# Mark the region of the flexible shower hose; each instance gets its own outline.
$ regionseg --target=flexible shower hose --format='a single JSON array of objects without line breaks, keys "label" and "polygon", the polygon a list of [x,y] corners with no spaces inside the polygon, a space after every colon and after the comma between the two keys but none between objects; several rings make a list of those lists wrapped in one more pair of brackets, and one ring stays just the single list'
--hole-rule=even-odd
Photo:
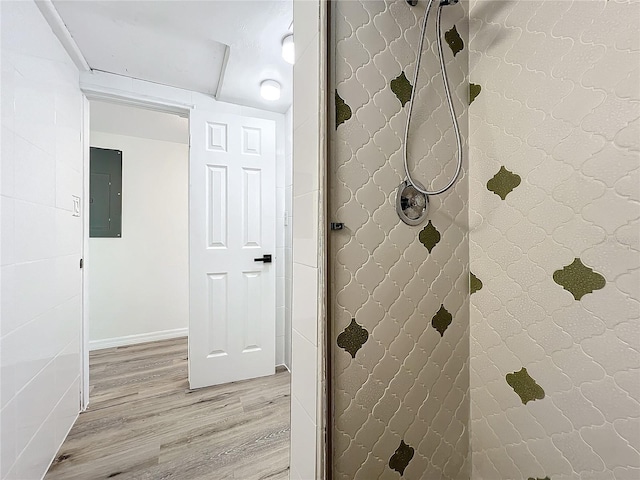
[{"label": "flexible shower hose", "polygon": [[442,77],[448,105],[452,120],[457,142],[457,153],[458,160],[455,174],[448,184],[444,187],[438,190],[430,191],[423,188],[415,181],[412,178],[408,167],[407,152],[407,146],[409,133],[409,129],[416,92],[424,41],[425,40],[428,16],[434,0],[429,0],[425,11],[418,51],[412,91],[410,101],[404,137],[403,150],[404,165],[407,181],[418,191],[426,195],[438,195],[443,193],[450,189],[455,183],[461,171],[462,165],[462,142],[458,124],[454,109],[444,60],[442,44],[441,29],[441,18],[442,4],[438,6],[436,21],[436,29],[437,45]]}]

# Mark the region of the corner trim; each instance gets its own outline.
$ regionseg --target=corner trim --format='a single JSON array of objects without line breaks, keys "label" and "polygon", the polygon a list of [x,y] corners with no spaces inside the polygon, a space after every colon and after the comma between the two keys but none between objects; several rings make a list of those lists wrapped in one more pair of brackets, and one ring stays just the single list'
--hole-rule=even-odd
[{"label": "corner trim", "polygon": [[80,49],[70,33],[66,25],[57,11],[51,0],[35,0],[36,5],[71,59],[80,71],[90,71],[91,69]]},{"label": "corner trim", "polygon": [[188,327],[168,330],[160,331],[116,337],[107,339],[89,341],[89,351],[110,348],[131,345],[148,342],[188,336]]},{"label": "corner trim", "polygon": [[226,73],[228,63],[230,54],[230,47],[227,45],[225,49],[222,66],[219,77],[217,86],[216,91],[214,95],[215,100],[221,101],[220,100],[223,83]]}]

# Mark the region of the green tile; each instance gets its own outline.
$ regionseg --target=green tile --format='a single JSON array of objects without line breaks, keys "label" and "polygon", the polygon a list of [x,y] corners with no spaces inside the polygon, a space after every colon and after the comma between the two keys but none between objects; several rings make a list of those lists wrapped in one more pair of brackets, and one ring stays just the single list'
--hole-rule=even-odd
[{"label": "green tile", "polygon": [[453,53],[454,57],[464,48],[464,43],[462,39],[458,33],[455,24],[450,30],[445,33],[445,41],[447,42]]},{"label": "green tile", "polygon": [[352,115],[352,111],[348,104],[342,99],[336,90],[335,94],[336,124],[336,128],[343,123],[350,119]]},{"label": "green tile", "polygon": [[355,358],[357,351],[362,347],[369,337],[368,331],[356,322],[355,318],[352,318],[351,322],[342,333],[337,336],[337,345],[351,354],[352,358]]},{"label": "green tile", "polygon": [[509,374],[506,375],[506,381],[520,397],[523,404],[533,400],[542,399],[545,397],[545,392],[528,373],[524,366],[520,371]]},{"label": "green tile", "polygon": [[580,300],[585,295],[591,293],[595,290],[601,289],[605,286],[606,282],[605,278],[600,274],[596,272],[592,269],[584,265],[579,258],[575,258],[574,262],[561,269],[554,272],[553,277],[554,281],[572,294],[576,300]]},{"label": "green tile", "polygon": [[452,321],[452,315],[445,309],[444,305],[440,305],[442,306],[432,319],[432,326],[443,336],[446,330]]},{"label": "green tile", "polygon": [[430,220],[419,234],[419,241],[427,248],[430,253],[440,240],[441,236],[439,232]]},{"label": "green tile", "polygon": [[540,478],[529,477],[528,480],[549,480],[551,479],[547,476],[548,477]]},{"label": "green tile", "polygon": [[390,84],[391,89],[400,101],[403,107],[410,100],[412,91],[412,86],[405,75],[404,70],[400,75],[391,81]]},{"label": "green tile", "polygon": [[476,277],[473,273],[474,272],[470,272],[470,294],[472,294],[482,289],[483,285],[482,281]]},{"label": "green tile", "polygon": [[402,476],[406,468],[414,455],[414,448],[408,445],[402,440],[401,441],[399,446],[391,457],[389,461],[389,467],[398,472]]},{"label": "green tile", "polygon": [[469,102],[470,106],[471,104],[480,93],[481,91],[481,86],[477,84],[470,83],[469,86]]},{"label": "green tile", "polygon": [[506,196],[514,190],[521,182],[521,177],[507,170],[502,166],[498,172],[487,183],[487,189],[500,196],[502,200],[505,200]]}]

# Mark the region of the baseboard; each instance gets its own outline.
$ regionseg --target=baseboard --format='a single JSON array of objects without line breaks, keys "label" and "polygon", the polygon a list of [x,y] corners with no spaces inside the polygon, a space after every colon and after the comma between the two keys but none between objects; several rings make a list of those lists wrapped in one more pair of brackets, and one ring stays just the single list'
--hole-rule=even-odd
[{"label": "baseboard", "polygon": [[169,330],[159,331],[141,334],[137,334],[111,338],[107,339],[89,341],[89,351],[110,348],[131,345],[142,343],[155,341],[188,336],[188,328],[178,328]]}]

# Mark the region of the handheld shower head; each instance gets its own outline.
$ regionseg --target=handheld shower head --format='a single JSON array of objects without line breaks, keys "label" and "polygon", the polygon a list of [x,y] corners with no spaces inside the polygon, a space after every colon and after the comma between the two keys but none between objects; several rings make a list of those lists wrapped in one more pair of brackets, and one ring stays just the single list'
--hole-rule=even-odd
[{"label": "handheld shower head", "polygon": [[[399,188],[397,196],[397,211],[402,221],[410,225],[418,225],[424,220],[427,209],[427,202],[420,202],[420,206],[416,200],[421,198],[418,194],[425,196],[442,194],[454,186],[460,174],[462,167],[462,141],[449,87],[445,62],[442,47],[441,24],[441,15],[443,6],[455,4],[460,0],[439,0],[436,19],[436,41],[445,93],[457,142],[457,164],[455,173],[446,186],[435,190],[427,190],[412,178],[408,163],[407,147],[410,123],[415,100],[423,48],[425,37],[429,12],[435,0],[427,0],[427,5],[423,16],[420,40],[417,54],[413,85],[411,92],[402,147],[404,166],[406,179]],[[406,0],[410,5],[415,6],[418,0]]]}]

